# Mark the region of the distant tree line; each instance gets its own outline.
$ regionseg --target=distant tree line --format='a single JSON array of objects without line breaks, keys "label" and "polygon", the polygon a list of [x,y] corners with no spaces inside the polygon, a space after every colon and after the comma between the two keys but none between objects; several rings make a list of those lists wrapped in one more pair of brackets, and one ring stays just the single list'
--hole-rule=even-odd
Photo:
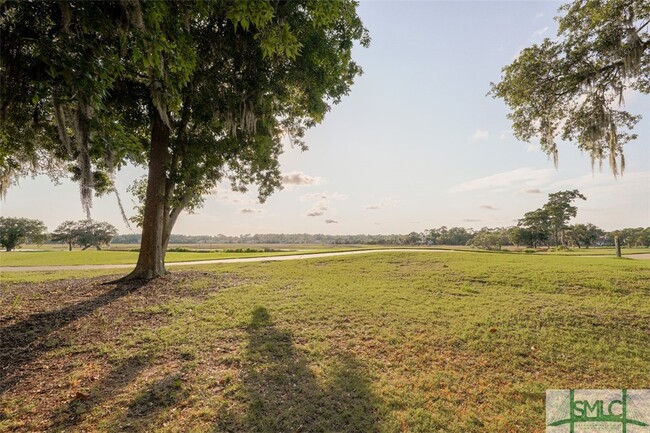
[{"label": "distant tree line", "polygon": [[[578,190],[567,190],[549,194],[547,202],[539,208],[524,214],[516,226],[501,228],[485,227],[479,230],[469,228],[444,226],[406,234],[380,235],[359,234],[355,235],[298,234],[247,234],[236,236],[217,235],[207,236],[170,235],[169,244],[322,244],[345,245],[439,245],[459,246],[464,245],[493,250],[508,246],[537,248],[543,246],[588,248],[592,246],[612,246],[616,237],[622,247],[650,247],[650,227],[628,228],[607,232],[590,223],[569,225],[569,221],[577,215],[577,208],[573,203],[577,200],[587,200]],[[0,243],[9,251],[26,242],[41,243],[47,240],[51,242],[66,243],[70,250],[76,244],[84,250],[93,246],[98,249],[111,243],[128,244],[138,244],[142,240],[139,234],[118,235],[115,227],[108,223],[89,220],[75,221],[65,221],[49,236],[42,221],[21,218],[0,218]]]},{"label": "distant tree line", "polygon": [[[519,227],[491,228],[485,227],[479,230],[461,227],[443,227],[405,234],[385,235],[369,235],[365,234],[351,235],[300,234],[264,234],[229,236],[220,234],[212,236],[202,235],[195,236],[183,235],[171,235],[170,244],[314,244],[348,245],[376,245],[433,246],[437,245],[450,246],[472,246],[488,249],[499,249],[505,246],[533,246],[530,239],[525,233],[525,228]],[[569,247],[586,248],[593,246],[611,246],[614,242],[614,236],[618,236],[622,246],[630,247],[650,247],[650,228],[629,228],[606,232],[591,224],[574,224],[564,229],[564,244]],[[112,242],[117,244],[138,244],[140,235],[136,234],[117,235]],[[536,242],[536,246],[550,246],[554,244],[547,242]]]},{"label": "distant tree line", "polygon": [[[290,234],[279,233],[275,234],[247,234],[231,236],[221,234],[215,235],[181,235],[171,234],[169,244],[310,244],[375,245],[407,245],[407,235],[396,234],[386,235],[369,235],[365,234],[345,235],[310,234],[306,233]],[[140,234],[117,235],[113,240],[114,244],[136,244],[140,242]]]},{"label": "distant tree line", "polygon": [[[422,232],[413,232],[403,235],[364,235],[284,234],[261,234],[233,236],[220,235],[212,236],[196,236],[172,235],[169,242],[173,244],[351,244],[378,245],[438,245],[461,246],[467,245],[487,249],[500,249],[504,246],[529,247],[535,248],[544,246],[588,248],[595,245],[613,245],[615,236],[623,246],[650,246],[650,228],[628,228],[608,233],[592,224],[580,224],[568,225],[569,221],[577,215],[577,207],[573,204],[577,199],[586,200],[585,196],[576,189],[549,193],[547,202],[538,209],[525,213],[516,226],[503,228],[484,228],[477,230],[460,227],[443,227],[427,229]],[[117,243],[140,243],[139,234],[117,236],[113,241]]]}]

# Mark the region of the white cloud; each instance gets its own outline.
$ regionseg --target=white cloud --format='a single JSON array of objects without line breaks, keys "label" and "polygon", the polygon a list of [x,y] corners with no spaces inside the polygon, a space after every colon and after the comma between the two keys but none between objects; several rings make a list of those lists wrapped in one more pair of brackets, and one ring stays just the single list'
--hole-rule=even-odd
[{"label": "white cloud", "polygon": [[538,188],[529,188],[531,189],[527,189],[523,190],[524,193],[529,194],[540,194],[541,192],[542,191]]},{"label": "white cloud", "polygon": [[512,134],[510,130],[501,130],[499,136],[499,140],[505,140],[509,136]]},{"label": "white cloud", "polygon": [[532,153],[541,152],[542,151],[540,147],[540,146],[530,143],[529,143],[527,147],[527,151],[528,153]]},{"label": "white cloud", "polygon": [[532,38],[535,39],[539,38],[542,36],[549,30],[549,27],[547,25],[545,28],[539,29],[534,32],[533,31]]},{"label": "white cloud", "polygon": [[316,202],[311,208],[306,215],[312,217],[317,216],[321,216],[328,210],[329,206],[329,200],[325,199]]},{"label": "white cloud", "polygon": [[294,172],[282,173],[282,185],[289,188],[293,187],[313,185],[318,185],[323,183],[323,179],[319,177],[311,176],[307,175],[301,171],[292,171]]},{"label": "white cloud", "polygon": [[336,192],[331,193],[326,191],[322,192],[309,193],[302,195],[300,198],[301,201],[328,200],[332,199],[335,200],[345,200],[349,197],[347,195]]},{"label": "white cloud", "polygon": [[554,170],[548,169],[519,168],[517,169],[488,176],[468,181],[455,186],[450,189],[450,192],[455,193],[468,191],[487,190],[497,190],[501,191],[513,188],[532,187],[544,184],[554,174]]},{"label": "white cloud", "polygon": [[325,222],[327,224],[337,224],[338,222],[338,221],[331,219],[326,219]]},{"label": "white cloud", "polygon": [[588,174],[578,177],[560,180],[552,183],[550,187],[556,189],[566,188],[589,189],[596,189],[600,192],[607,190],[633,189],[637,189],[641,192],[650,192],[650,171],[639,171],[625,174],[615,179],[610,172]]},{"label": "white cloud", "polygon": [[321,216],[330,209],[331,200],[338,200],[338,201],[347,199],[346,195],[335,192],[334,193],[326,192],[316,192],[302,195],[300,199],[301,201],[314,202],[312,206],[305,215],[311,217]]},{"label": "white cloud", "polygon": [[489,138],[489,132],[485,130],[477,129],[473,134],[471,138],[474,142],[486,140]]},{"label": "white cloud", "polygon": [[328,199],[330,197],[325,193],[309,193],[301,196],[300,199],[301,201],[305,202],[305,201],[324,200]]},{"label": "white cloud", "polygon": [[239,210],[240,215],[241,214],[259,214],[263,212],[263,210],[262,209],[252,208],[243,208]]},{"label": "white cloud", "polygon": [[544,13],[542,12],[538,12],[540,13],[536,13],[535,18],[542,18],[544,17]]},{"label": "white cloud", "polygon": [[211,194],[215,196],[216,200],[221,203],[228,204],[244,205],[248,205],[256,203],[257,201],[249,196],[245,193],[236,192],[225,186],[221,185],[211,191]]},{"label": "white cloud", "polygon": [[498,210],[498,209],[492,206],[488,205],[481,205],[480,207],[481,209],[494,211]]},{"label": "white cloud", "polygon": [[389,197],[383,198],[380,202],[367,205],[365,207],[366,210],[377,210],[394,207],[397,203],[398,202]]},{"label": "white cloud", "polygon": [[554,182],[548,188],[554,191],[572,189],[577,189],[587,197],[586,201],[578,201],[578,216],[574,222],[579,223],[589,222],[607,230],[618,228],[642,225],[646,226],[650,218],[650,170],[627,173],[623,176],[615,179],[610,172],[595,173]]}]

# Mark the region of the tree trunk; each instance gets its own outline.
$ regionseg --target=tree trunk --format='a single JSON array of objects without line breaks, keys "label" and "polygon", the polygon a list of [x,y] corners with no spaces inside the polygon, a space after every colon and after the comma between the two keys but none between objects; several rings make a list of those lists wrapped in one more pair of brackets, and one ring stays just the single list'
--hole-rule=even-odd
[{"label": "tree trunk", "polygon": [[68,241],[69,251],[72,251],[72,242],[70,241]]},{"label": "tree trunk", "polygon": [[162,244],[163,254],[166,254],[171,233],[176,222],[182,211],[188,204],[191,200],[192,196],[188,193],[186,196],[180,199],[180,203],[170,211],[166,218],[163,231]]},{"label": "tree trunk", "polygon": [[615,249],[615,253],[617,258],[621,258],[621,248],[619,238],[620,237],[616,236],[614,237]]},{"label": "tree trunk", "polygon": [[170,132],[162,120],[157,110],[153,109],[152,117],[151,148],[148,169],[147,189],[144,208],[142,237],[138,261],[134,270],[123,279],[129,280],[138,279],[151,279],[159,277],[165,274],[163,240],[163,228],[164,222],[166,170]]},{"label": "tree trunk", "polygon": [[[163,254],[166,254],[171,233],[174,225],[178,216],[177,213],[174,217],[175,210],[169,215],[166,223],[164,227],[162,238],[162,244]],[[180,214],[180,209],[179,212]]]}]

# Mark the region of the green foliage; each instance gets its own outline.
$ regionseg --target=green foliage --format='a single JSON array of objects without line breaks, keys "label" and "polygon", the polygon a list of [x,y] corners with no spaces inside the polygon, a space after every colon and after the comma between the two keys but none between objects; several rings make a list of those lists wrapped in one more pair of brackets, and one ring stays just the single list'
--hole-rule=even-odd
[{"label": "green foliage", "polygon": [[501,250],[502,246],[509,244],[508,229],[495,229],[483,228],[473,236],[467,243],[467,245],[488,250]]},{"label": "green foliage", "polygon": [[650,227],[643,228],[639,227],[637,228],[627,228],[620,230],[616,230],[607,234],[607,238],[610,244],[613,244],[613,240],[614,236],[618,236],[621,243],[627,247],[650,247]]},{"label": "green foliage", "polygon": [[587,224],[576,224],[568,227],[566,234],[569,243],[576,245],[579,249],[583,246],[587,248],[595,244],[596,241],[605,234],[605,232],[591,223]]},{"label": "green foliage", "polygon": [[518,225],[522,228],[517,234],[517,240],[528,246],[536,247],[542,243],[546,243],[550,237],[550,219],[548,213],[544,208],[542,208],[528,212],[519,220]]},{"label": "green foliage", "polygon": [[77,236],[78,226],[77,222],[71,221],[65,221],[58,226],[51,234],[50,239],[53,242],[60,242],[68,244],[70,250],[72,250],[72,246],[77,243]]},{"label": "green foliage", "polygon": [[573,206],[572,202],[578,199],[586,200],[586,197],[580,193],[577,189],[548,194],[548,202],[543,206],[548,216],[549,228],[553,236],[556,246],[560,241],[564,242],[560,237],[567,226],[568,221],[577,215],[577,207]]},{"label": "green foliage", "polygon": [[47,229],[43,222],[39,220],[23,218],[0,217],[0,245],[8,251],[12,250],[27,242],[38,244],[42,244],[47,238]]},{"label": "green foliage", "polygon": [[565,243],[564,230],[568,227],[567,224],[569,220],[577,215],[577,208],[571,204],[578,199],[586,200],[586,197],[577,190],[567,190],[549,194],[547,203],[543,207],[525,214],[518,224],[523,229],[512,233],[516,240],[530,246],[536,247],[539,243],[543,243],[552,240],[557,247],[560,242]]},{"label": "green foliage", "polygon": [[227,17],[233,24],[236,28],[239,24],[244,30],[248,31],[251,24],[255,26],[256,28],[261,29],[271,22],[275,14],[270,1],[266,0],[255,0],[251,1],[243,1],[233,2],[227,13]]},{"label": "green foliage", "polygon": [[512,111],[508,116],[512,122],[515,137],[528,142],[534,137],[539,138],[542,149],[558,163],[557,139],[573,141],[592,157],[592,163],[608,159],[611,170],[616,175],[625,169],[623,146],[638,136],[630,132],[641,117],[621,109],[624,92],[629,88],[645,94],[650,93],[650,39],[648,31],[650,9],[644,0],[576,0],[560,8],[558,40],[548,39],[523,50],[514,62],[504,67],[501,82],[492,85],[490,94],[504,100]]},{"label": "green foliage", "polygon": [[[93,189],[99,193],[113,192],[112,172],[128,162],[145,164],[149,157],[148,136],[155,112],[169,129],[169,152],[164,180],[165,187],[165,227],[169,232],[181,210],[191,211],[202,204],[204,194],[212,191],[221,180],[229,180],[233,188],[240,191],[255,183],[262,201],[281,185],[278,158],[282,151],[281,138],[287,133],[299,147],[306,129],[321,121],[327,111],[347,93],[361,69],[350,57],[354,43],[369,44],[367,33],[356,13],[356,1],[342,0],[326,4],[309,1],[275,2],[259,0],[231,2],[142,2],[5,2],[2,7],[2,74],[2,119],[7,128],[0,137],[0,192],[28,172],[54,172],[56,167],[65,167],[81,185],[82,203],[89,214]],[[137,186],[138,196],[144,198],[145,187]],[[49,164],[33,163],[44,159]]]},{"label": "green foliage", "polygon": [[453,227],[449,228],[443,226],[435,229],[426,229],[422,235],[426,244],[431,245],[466,245],[468,241],[470,241],[474,235],[474,233],[471,229],[467,229],[462,227]]},{"label": "green foliage", "polygon": [[109,223],[89,220],[80,221],[79,225],[77,238],[77,242],[84,250],[92,246],[99,250],[103,246],[109,246],[112,239],[117,233],[117,229]]},{"label": "green foliage", "polygon": [[103,246],[110,246],[111,241],[118,233],[117,229],[110,223],[90,220],[75,221],[66,221],[57,227],[57,229],[52,233],[51,240],[54,242],[64,242],[68,244],[71,251],[73,245],[79,245],[84,250],[90,247],[94,247],[99,250]]}]

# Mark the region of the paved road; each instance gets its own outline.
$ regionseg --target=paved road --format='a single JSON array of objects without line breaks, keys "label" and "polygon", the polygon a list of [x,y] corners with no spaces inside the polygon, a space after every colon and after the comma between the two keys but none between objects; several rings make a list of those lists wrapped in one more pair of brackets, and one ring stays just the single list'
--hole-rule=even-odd
[{"label": "paved road", "polygon": [[[363,254],[386,252],[456,252],[451,250],[419,249],[405,249],[385,249],[367,250],[349,251],[295,255],[223,259],[177,262],[169,262],[165,264],[166,267],[196,265],[236,263],[259,262],[281,261],[331,257],[337,256]],[[124,269],[130,269],[134,268],[135,264],[111,264],[107,265],[73,265],[51,266],[14,266],[0,267],[0,272],[43,271],[78,270]]]}]

